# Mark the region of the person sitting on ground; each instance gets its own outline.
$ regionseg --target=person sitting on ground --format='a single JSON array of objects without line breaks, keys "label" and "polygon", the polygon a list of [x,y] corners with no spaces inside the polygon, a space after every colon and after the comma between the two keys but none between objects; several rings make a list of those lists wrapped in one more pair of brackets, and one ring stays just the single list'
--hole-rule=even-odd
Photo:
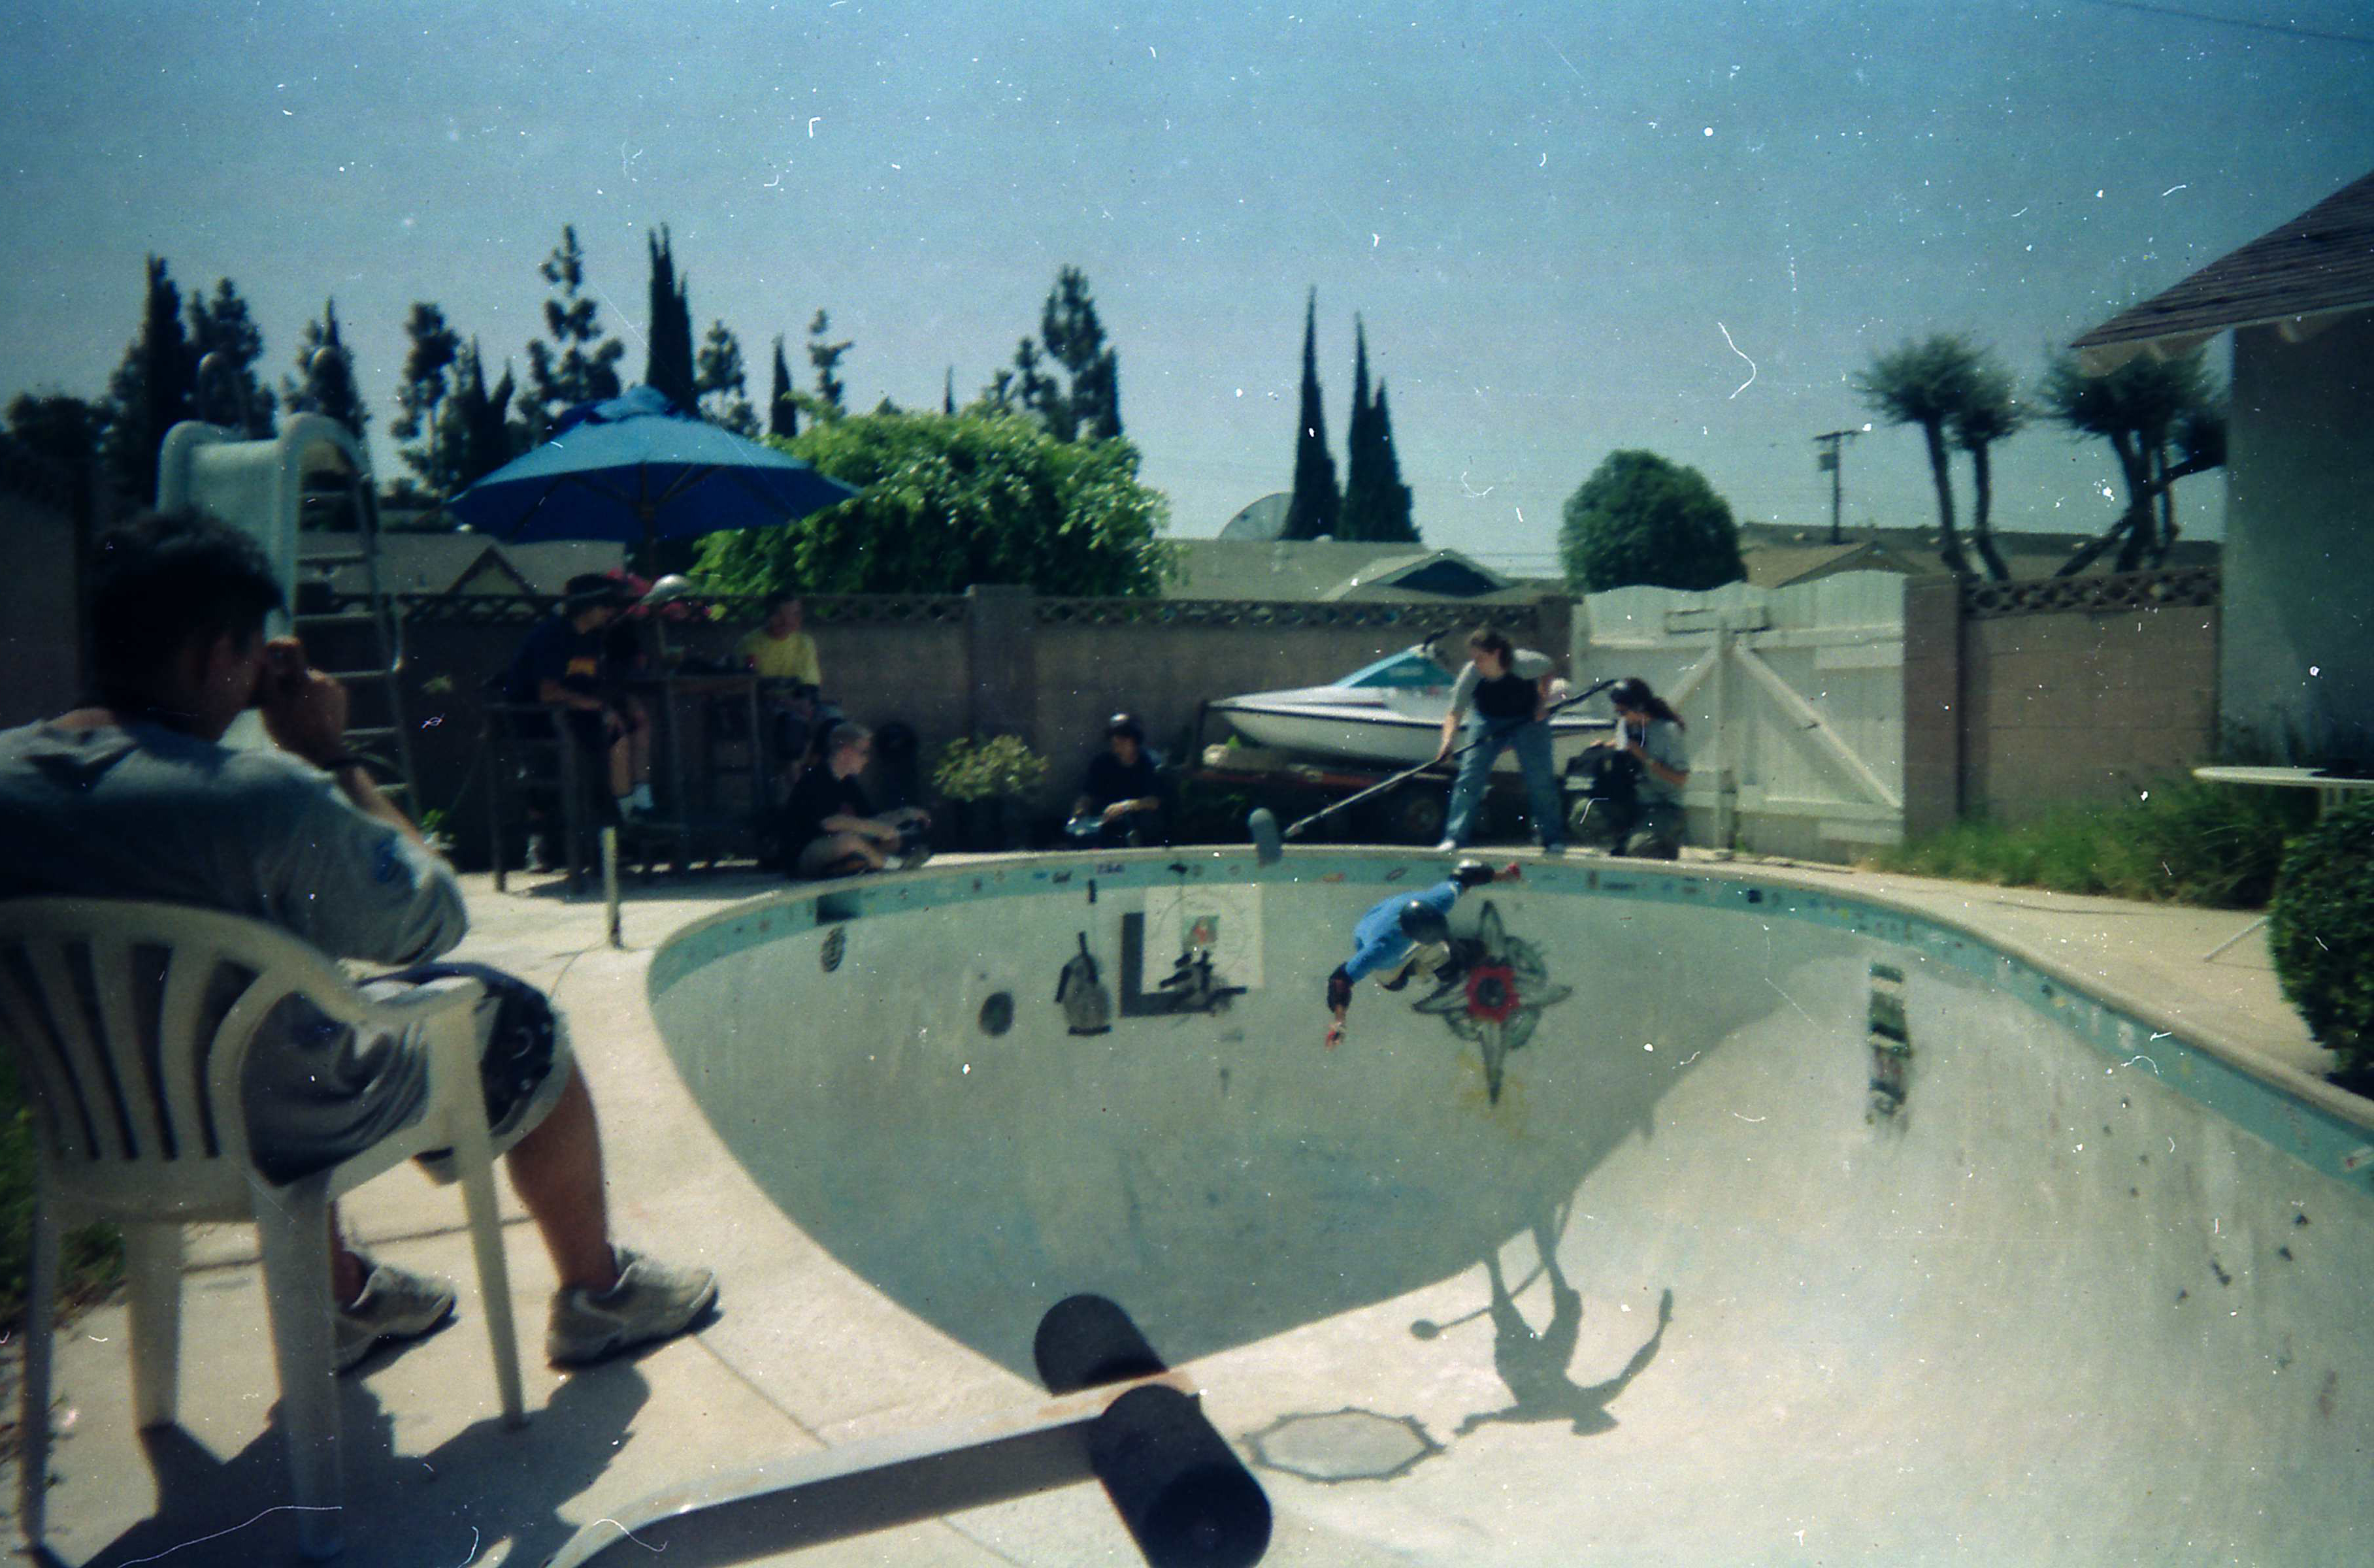
[{"label": "person sitting on ground", "polygon": [[1106,748],[1089,763],[1066,832],[1075,842],[1105,846],[1158,846],[1168,843],[1158,766],[1145,748],[1143,727],[1131,713],[1115,713],[1106,726]]},{"label": "person sitting on ground", "polygon": [[1615,749],[1638,766],[1635,820],[1623,844],[1616,846],[1619,852],[1641,858],[1676,860],[1686,827],[1681,796],[1689,773],[1683,720],[1671,707],[1656,696],[1645,681],[1636,676],[1618,681],[1608,692],[1617,716],[1616,738],[1593,743],[1593,749]]},{"label": "person sitting on ground", "polygon": [[1345,1038],[1348,1008],[1357,980],[1379,973],[1385,989],[1402,990],[1415,975],[1431,976],[1440,983],[1452,977],[1448,967],[1456,961],[1446,919],[1461,894],[1469,888],[1521,879],[1521,868],[1512,863],[1497,872],[1478,860],[1461,860],[1451,877],[1423,891],[1394,893],[1372,905],[1354,926],[1352,957],[1331,972],[1326,980],[1326,1003],[1332,1014],[1324,1043],[1332,1049]]},{"label": "person sitting on ground", "polygon": [[786,790],[797,781],[820,717],[821,668],[814,640],[804,629],[805,605],[800,594],[784,591],[768,600],[766,621],[742,639],[735,650],[749,670],[768,685],[762,687],[763,699],[771,721],[774,755],[778,761],[778,790]]},{"label": "person sitting on ground", "polygon": [[[463,971],[488,985],[477,1010],[484,1091],[496,1146],[558,1275],[546,1346],[555,1363],[583,1363],[687,1330],[717,1299],[711,1270],[670,1267],[612,1242],[595,1110],[559,1023],[541,991],[498,971],[420,963],[455,946],[467,928],[463,895],[451,871],[345,747],[347,694],[331,676],[309,668],[295,638],[265,640],[264,623],[283,599],[270,563],[252,538],[206,517],[147,517],[98,541],[89,611],[96,696],[87,707],[0,734],[0,898],[53,895],[153,900],[214,909],[273,924],[337,957],[419,965],[372,983],[373,995]],[[418,1040],[358,1036],[300,1003],[288,1002],[260,1024],[246,1062],[241,1095],[253,1159],[271,1180],[285,1182],[339,1163],[418,1116],[426,1101],[428,1059]],[[368,1258],[347,1243],[332,1215],[336,1364],[351,1368],[381,1342],[426,1334],[453,1312],[452,1284]],[[231,751],[219,743],[234,719],[258,706],[272,748]]]},{"label": "person sitting on ground", "polygon": [[542,704],[560,710],[561,720],[587,754],[605,759],[610,792],[621,821],[652,815],[655,809],[651,784],[651,725],[641,701],[617,686],[623,674],[605,655],[605,632],[633,601],[629,588],[618,579],[600,574],[582,574],[570,579],[556,614],[536,626],[521,646],[507,677],[506,700],[518,704]]},{"label": "person sitting on ground", "polygon": [[1439,853],[1465,848],[1495,761],[1502,749],[1514,749],[1523,775],[1530,813],[1545,856],[1563,853],[1565,828],[1560,790],[1555,768],[1547,709],[1555,698],[1552,661],[1536,651],[1514,649],[1503,632],[1481,626],[1467,638],[1470,658],[1454,683],[1435,762],[1450,757],[1465,718],[1464,742]]},{"label": "person sitting on ground", "polygon": [[794,877],[821,879],[873,872],[893,864],[901,869],[921,865],[930,853],[921,836],[930,822],[928,813],[911,806],[876,816],[856,778],[871,759],[874,737],[864,725],[843,720],[826,736],[819,755],[803,774],[784,809],[780,840],[788,874]]}]

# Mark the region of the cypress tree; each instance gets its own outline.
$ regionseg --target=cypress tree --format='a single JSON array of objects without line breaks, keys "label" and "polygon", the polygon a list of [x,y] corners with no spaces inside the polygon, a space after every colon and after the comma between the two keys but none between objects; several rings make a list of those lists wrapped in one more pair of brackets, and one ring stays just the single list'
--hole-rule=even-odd
[{"label": "cypress tree", "polygon": [[845,410],[846,382],[838,376],[838,366],[853,344],[849,340],[834,343],[829,341],[829,322],[827,311],[819,308],[810,324],[807,355],[816,374],[817,397],[820,407],[835,416]]},{"label": "cypress tree", "polygon": [[1291,498],[1280,536],[1284,539],[1310,539],[1337,534],[1342,501],[1337,486],[1334,462],[1326,444],[1322,402],[1315,358],[1315,287],[1311,288],[1307,308],[1299,429]]},{"label": "cypress tree", "polygon": [[1337,538],[1349,541],[1370,541],[1381,537],[1376,531],[1378,505],[1381,498],[1378,490],[1378,456],[1373,435],[1374,413],[1370,400],[1364,323],[1356,312],[1356,358],[1354,385],[1346,431],[1346,459]]},{"label": "cypress tree", "polygon": [[784,349],[785,336],[778,333],[773,345],[772,379],[768,411],[768,433],[772,436],[789,439],[798,434],[797,405],[793,391],[790,373]]},{"label": "cypress tree", "polygon": [[664,393],[680,410],[694,411],[699,395],[688,304],[688,283],[676,273],[669,233],[664,224],[656,234],[646,232],[650,259],[650,321],[644,383]]},{"label": "cypress tree", "polygon": [[195,363],[182,325],[182,298],[163,259],[152,254],[147,258],[147,279],[141,328],[111,380],[106,412],[105,451],[111,471],[124,495],[144,505],[153,500],[157,489],[159,444],[173,424],[192,416]]},{"label": "cypress tree", "polygon": [[1375,539],[1423,542],[1414,521],[1412,491],[1401,479],[1384,381],[1378,380],[1373,401],[1372,437],[1379,455],[1377,464],[1381,478],[1378,488],[1381,499]]}]

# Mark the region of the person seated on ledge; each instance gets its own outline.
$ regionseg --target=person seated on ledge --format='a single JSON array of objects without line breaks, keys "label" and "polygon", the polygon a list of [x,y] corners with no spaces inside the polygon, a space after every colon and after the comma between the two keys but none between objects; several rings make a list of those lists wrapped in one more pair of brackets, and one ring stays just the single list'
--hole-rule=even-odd
[{"label": "person seated on ledge", "polygon": [[1670,706],[1655,695],[1644,679],[1627,677],[1609,689],[1609,698],[1618,716],[1615,738],[1593,743],[1593,749],[1611,748],[1630,758],[1639,768],[1635,820],[1623,843],[1613,846],[1617,852],[1641,858],[1676,860],[1685,831],[1682,795],[1689,772],[1683,720]]},{"label": "person seated on ledge", "polygon": [[[96,543],[89,614],[96,696],[87,707],[0,734],[0,899],[47,895],[153,900],[215,909],[272,924],[336,957],[417,965],[365,986],[374,995],[460,972],[487,984],[477,1010],[482,1083],[495,1144],[558,1273],[546,1348],[555,1363],[582,1363],[683,1332],[715,1303],[718,1282],[710,1269],[670,1267],[612,1242],[595,1111],[560,1022],[541,991],[498,970],[423,963],[462,941],[467,912],[452,872],[344,745],[348,696],[335,679],[309,667],[295,638],[264,639],[264,618],[283,604],[276,573],[253,538],[210,519],[188,514],[142,519]],[[427,1053],[408,1036],[361,1038],[293,1000],[260,1022],[241,1087],[253,1157],[269,1179],[285,1182],[339,1163],[419,1115],[427,1094]],[[382,1342],[420,1337],[452,1315],[452,1285],[367,1258],[347,1243],[333,1211],[330,1232],[336,1366],[347,1370]],[[220,739],[244,709],[259,707],[270,749],[229,750]]]},{"label": "person seated on ledge", "polygon": [[1392,894],[1368,908],[1353,929],[1353,957],[1332,971],[1326,979],[1326,1003],[1332,1014],[1324,1043],[1331,1050],[1345,1038],[1348,1008],[1357,980],[1372,974],[1381,974],[1381,985],[1387,990],[1402,990],[1415,974],[1433,977],[1440,983],[1451,977],[1443,969],[1455,960],[1446,918],[1462,893],[1473,887],[1522,879],[1522,869],[1513,862],[1497,872],[1480,860],[1463,860],[1449,878],[1427,889]]},{"label": "person seated on ledge", "polygon": [[1132,713],[1114,713],[1106,726],[1107,749],[1091,760],[1065,830],[1072,842],[1085,846],[1160,846],[1168,842],[1157,763],[1145,748],[1143,728]]},{"label": "person seated on ledge", "polygon": [[617,685],[625,673],[605,655],[605,632],[633,601],[631,591],[623,581],[598,573],[570,578],[556,614],[535,626],[520,647],[506,681],[506,700],[517,704],[543,704],[559,710],[562,720],[587,754],[606,759],[610,792],[621,821],[652,814],[655,808],[651,787],[651,726],[641,703]]},{"label": "person seated on ledge", "polygon": [[826,735],[820,756],[805,770],[782,813],[780,840],[788,874],[796,878],[825,879],[922,864],[931,853],[921,837],[930,822],[928,813],[911,807],[876,816],[856,778],[872,758],[873,736],[864,725],[843,720]]}]

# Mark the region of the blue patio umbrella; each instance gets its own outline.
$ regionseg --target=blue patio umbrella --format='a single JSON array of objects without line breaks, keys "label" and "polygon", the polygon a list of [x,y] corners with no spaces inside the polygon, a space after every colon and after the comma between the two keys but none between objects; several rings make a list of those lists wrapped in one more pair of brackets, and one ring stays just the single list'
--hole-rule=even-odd
[{"label": "blue patio umbrella", "polygon": [[449,502],[449,509],[469,528],[510,544],[561,540],[613,540],[645,548],[658,540],[783,523],[857,495],[856,489],[819,474],[810,465],[678,411],[660,391],[640,385],[616,398],[580,405],[563,415],[550,439],[488,475]]}]

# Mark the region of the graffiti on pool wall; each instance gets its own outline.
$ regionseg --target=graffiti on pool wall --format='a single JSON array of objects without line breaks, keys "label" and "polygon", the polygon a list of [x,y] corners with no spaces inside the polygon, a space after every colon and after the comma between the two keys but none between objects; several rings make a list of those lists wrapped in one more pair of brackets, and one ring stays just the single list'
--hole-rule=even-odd
[{"label": "graffiti on pool wall", "polygon": [[1573,988],[1553,981],[1536,945],[1507,932],[1495,904],[1483,902],[1475,936],[1451,938],[1454,962],[1437,973],[1435,989],[1412,1006],[1415,1012],[1440,1017],[1457,1038],[1476,1045],[1484,1063],[1488,1098],[1496,1106],[1501,1093],[1507,1059],[1530,1041],[1544,1010],[1569,998]]}]

